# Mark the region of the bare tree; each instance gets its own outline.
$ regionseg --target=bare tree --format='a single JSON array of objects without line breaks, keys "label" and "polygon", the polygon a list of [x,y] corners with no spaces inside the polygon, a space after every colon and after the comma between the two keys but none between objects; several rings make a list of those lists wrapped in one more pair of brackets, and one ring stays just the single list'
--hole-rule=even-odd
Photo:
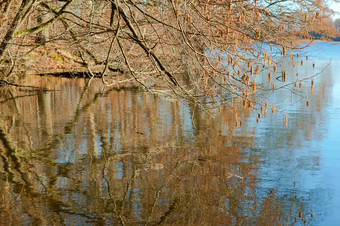
[{"label": "bare tree", "polygon": [[[149,0],[145,1],[133,0],[76,0],[62,1],[10,0],[2,2],[0,6],[1,12],[8,12],[8,7],[12,4],[12,14],[4,14],[0,19],[5,25],[0,28],[7,34],[1,38],[0,53],[1,65],[5,65],[13,59],[24,59],[40,49],[44,48],[57,54],[87,69],[92,77],[99,74],[106,86],[133,80],[149,91],[165,98],[184,98],[199,104],[210,102],[215,106],[231,104],[235,98],[242,98],[247,106],[252,107],[256,106],[267,109],[268,103],[260,93],[286,86],[286,72],[277,59],[273,57],[273,52],[279,52],[282,57],[294,58],[290,51],[301,48],[298,42],[303,39],[309,41],[311,32],[321,32],[331,35],[334,30],[327,30],[322,25],[323,21],[327,21],[332,12],[321,0],[284,1],[262,0],[241,1],[225,0]],[[39,42],[33,42],[35,34],[49,29],[47,40],[43,48]],[[271,77],[278,73],[282,74],[281,84],[276,84]],[[106,77],[113,74],[125,74],[124,79]],[[268,77],[268,83],[259,82],[258,75]],[[15,3],[22,3],[19,7]],[[269,48],[264,48],[264,43]]]}]

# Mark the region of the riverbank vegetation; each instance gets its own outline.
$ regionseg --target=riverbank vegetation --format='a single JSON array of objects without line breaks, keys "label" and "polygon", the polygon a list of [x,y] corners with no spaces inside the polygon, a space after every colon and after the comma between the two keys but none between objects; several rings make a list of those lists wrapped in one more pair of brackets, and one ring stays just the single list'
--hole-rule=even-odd
[{"label": "riverbank vegetation", "polygon": [[[128,83],[137,83],[146,90],[167,99],[183,98],[198,104],[210,102],[217,106],[231,106],[236,98],[243,100],[244,106],[261,108],[261,115],[269,107],[276,111],[275,106],[269,106],[268,100],[263,98],[262,93],[287,86],[287,72],[280,62],[282,58],[298,58],[296,51],[301,48],[301,39],[308,45],[312,32],[322,34],[326,37],[333,37],[336,30],[326,25],[332,13],[326,3],[320,0],[285,1],[265,0],[236,1],[230,0],[101,0],[97,1],[85,0],[52,1],[42,0],[2,0],[0,4],[0,75],[3,80],[13,79],[13,75],[20,75],[29,72],[37,74],[45,73],[64,72],[84,73],[88,77],[100,77],[106,86]],[[301,84],[302,79],[296,79],[290,84]]]}]

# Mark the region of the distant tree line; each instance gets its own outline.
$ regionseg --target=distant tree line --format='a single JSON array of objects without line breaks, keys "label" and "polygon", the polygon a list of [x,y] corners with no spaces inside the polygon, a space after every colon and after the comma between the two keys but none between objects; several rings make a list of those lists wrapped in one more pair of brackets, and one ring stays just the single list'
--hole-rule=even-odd
[{"label": "distant tree line", "polygon": [[323,40],[323,39],[327,40],[340,41],[340,19],[335,20],[334,22],[330,19],[329,18],[325,24],[324,24],[326,28],[324,28],[330,30],[327,32],[321,31],[323,32],[317,31],[311,31],[310,34],[313,39],[319,40]]}]

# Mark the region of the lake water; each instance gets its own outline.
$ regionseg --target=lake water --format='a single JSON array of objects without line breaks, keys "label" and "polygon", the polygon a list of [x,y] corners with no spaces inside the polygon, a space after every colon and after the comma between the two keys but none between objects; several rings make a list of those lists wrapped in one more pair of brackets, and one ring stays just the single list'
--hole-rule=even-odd
[{"label": "lake water", "polygon": [[[286,127],[283,122],[283,114],[270,114],[256,123],[257,110],[245,110],[242,127],[235,127],[234,116],[226,108],[212,115],[193,106],[177,102],[171,103],[141,91],[130,89],[108,89],[103,92],[100,82],[95,82],[87,88],[85,80],[48,77],[29,77],[24,84],[47,87],[56,91],[35,91],[29,88],[0,87],[0,225],[136,225],[155,224],[195,225],[273,225],[284,224],[335,225],[340,223],[340,44],[319,42],[304,51],[310,56],[304,67],[297,66],[289,75],[291,80],[296,79],[295,71],[311,75],[323,71],[316,77],[314,90],[310,89],[310,81],[303,82],[304,89],[294,94],[294,104],[290,105],[290,91],[283,90],[282,95],[268,96],[277,102],[286,101],[281,106],[289,119]],[[308,99],[309,107],[305,106]]]}]

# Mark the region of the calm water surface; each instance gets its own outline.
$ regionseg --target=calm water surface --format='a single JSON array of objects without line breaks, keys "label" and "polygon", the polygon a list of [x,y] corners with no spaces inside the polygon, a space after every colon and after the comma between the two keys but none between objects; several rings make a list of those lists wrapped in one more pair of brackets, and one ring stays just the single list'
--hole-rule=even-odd
[{"label": "calm water surface", "polygon": [[[57,90],[52,92],[37,91],[27,88],[5,87],[0,90],[0,225],[142,225],[149,224],[246,225],[281,224],[338,225],[340,220],[340,44],[317,43],[306,50],[309,60],[304,67],[296,66],[289,74],[291,80],[296,79],[295,71],[311,75],[323,71],[315,80],[315,90],[310,90],[310,81],[303,82],[304,90],[293,89],[295,105],[290,105],[290,90],[282,89],[282,94],[271,97],[274,101],[281,102],[288,119],[287,128],[283,122],[283,114],[270,114],[256,123],[257,110],[244,109],[243,126],[236,128],[233,113],[224,108],[212,116],[196,107],[180,103],[171,103],[138,90],[108,89],[104,92],[99,82],[87,87],[85,80],[44,77],[28,78],[25,84],[48,87]],[[305,107],[308,99],[309,107]]]}]

